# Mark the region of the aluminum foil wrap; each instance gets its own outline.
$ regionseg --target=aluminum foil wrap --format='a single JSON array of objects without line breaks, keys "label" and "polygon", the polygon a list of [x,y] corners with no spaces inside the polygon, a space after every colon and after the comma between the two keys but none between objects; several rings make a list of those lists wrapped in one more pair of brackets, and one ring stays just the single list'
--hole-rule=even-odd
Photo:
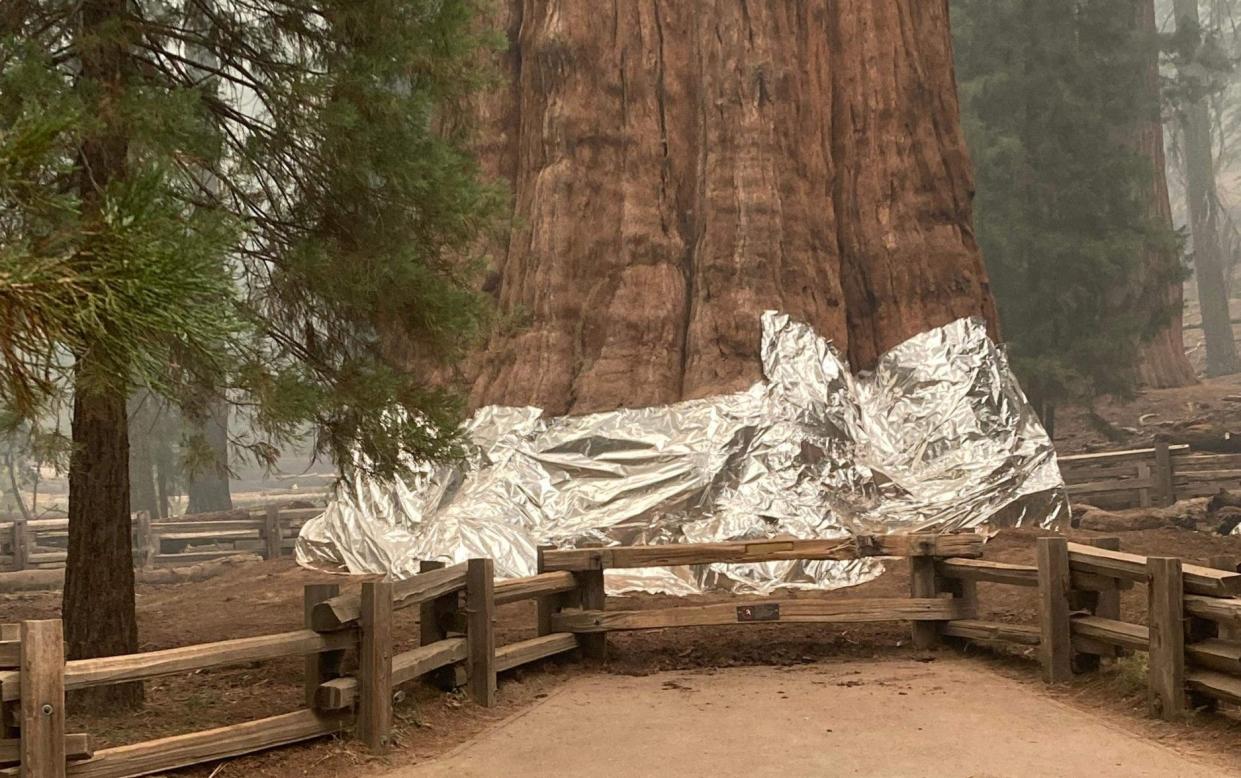
[{"label": "aluminum foil wrap", "polygon": [[[466,424],[473,448],[465,463],[421,467],[405,480],[383,485],[360,477],[340,483],[324,514],[303,526],[295,548],[299,564],[320,569],[406,578],[417,573],[420,560],[455,562],[480,556],[493,557],[498,577],[533,575],[537,546],[622,545],[734,541],[767,538],[846,538],[854,534],[975,529],[983,533],[1002,526],[1067,522],[1068,505],[1054,450],[1009,368],[1003,351],[989,339],[981,320],[963,319],[912,338],[883,355],[874,372],[854,376],[838,352],[807,325],[771,311],[762,316],[761,356],[765,380],[742,392],[664,406],[546,419],[537,407],[485,407]],[[880,560],[862,559],[608,571],[609,592],[654,591],[683,594],[722,589],[765,594],[777,588],[833,588],[861,583],[882,572]]]}]

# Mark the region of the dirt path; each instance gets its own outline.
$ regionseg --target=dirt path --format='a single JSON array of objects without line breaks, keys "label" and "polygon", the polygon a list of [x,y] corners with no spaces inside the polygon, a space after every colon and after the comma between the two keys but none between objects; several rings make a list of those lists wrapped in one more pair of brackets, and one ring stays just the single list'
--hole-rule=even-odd
[{"label": "dirt path", "polygon": [[542,701],[435,761],[389,773],[386,778],[497,776],[515,778],[582,773],[600,776],[868,776],[1004,778],[1040,776],[1106,778],[1219,778],[1241,775],[1215,755],[1181,753],[1150,742],[1112,722],[1054,701],[1036,687],[996,675],[982,664],[963,659],[942,659],[926,664],[910,660],[826,663],[786,668],[741,668],[661,673],[645,676],[590,675],[572,680]]}]

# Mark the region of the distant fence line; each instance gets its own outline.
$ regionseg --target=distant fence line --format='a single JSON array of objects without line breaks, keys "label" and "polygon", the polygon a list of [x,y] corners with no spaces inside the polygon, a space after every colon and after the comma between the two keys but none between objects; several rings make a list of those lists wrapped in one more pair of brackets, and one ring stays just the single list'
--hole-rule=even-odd
[{"label": "distant fence line", "polygon": [[[133,516],[133,546],[135,567],[190,564],[246,553],[258,554],[265,559],[274,559],[291,551],[303,523],[323,512],[323,507],[292,507],[272,505],[262,508],[190,515],[171,519],[152,521],[148,513],[140,512]],[[0,570],[14,571],[63,568],[67,555],[68,518],[0,522]]]},{"label": "distant fence line", "polygon": [[1072,500],[1107,508],[1166,506],[1182,499],[1214,495],[1222,490],[1241,490],[1241,454],[1219,454],[1194,451],[1187,445],[1173,445],[1158,441],[1153,447],[1119,451],[1058,457],[1060,469]]}]

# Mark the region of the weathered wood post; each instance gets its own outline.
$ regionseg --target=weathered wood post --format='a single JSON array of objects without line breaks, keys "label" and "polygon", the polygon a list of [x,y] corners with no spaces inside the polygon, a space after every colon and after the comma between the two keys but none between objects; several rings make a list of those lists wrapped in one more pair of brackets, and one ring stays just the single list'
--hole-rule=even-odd
[{"label": "weathered wood post", "polygon": [[[340,676],[345,651],[339,650],[308,655],[305,659],[305,697],[309,707],[316,707],[317,692],[320,685]],[[312,613],[315,605],[339,595],[341,587],[337,584],[309,584],[304,586],[304,623],[307,629],[313,629]]]},{"label": "weathered wood post", "polygon": [[[1120,580],[1098,577],[1092,580],[1093,589],[1075,589],[1070,592],[1070,611],[1085,611],[1092,615],[1115,620],[1120,619]],[[1079,673],[1097,670],[1102,657],[1114,658],[1120,655],[1120,649],[1109,644],[1082,638],[1072,638],[1074,671]],[[1090,546],[1107,550],[1120,551],[1120,537],[1099,537],[1089,541]]]},{"label": "weathered wood post", "polygon": [[280,516],[279,505],[268,505],[265,512],[264,538],[265,542],[265,560],[279,559],[282,549],[282,535],[280,525]]},{"label": "weathered wood post", "polygon": [[361,637],[359,653],[358,686],[360,696],[357,717],[358,736],[374,753],[382,753],[389,747],[393,715],[392,708],[392,645],[393,584],[387,581],[363,582],[361,598]]},{"label": "weathered wood post", "polygon": [[21,656],[20,679],[21,711],[21,775],[25,778],[63,778],[66,774],[64,660],[62,622],[57,620],[22,621],[21,628]]},{"label": "weathered wood post", "polygon": [[138,567],[147,568],[153,564],[154,554],[151,543],[151,517],[149,511],[138,511],[136,515],[136,547],[138,559]]},{"label": "weathered wood post", "polygon": [[[1214,569],[1236,572],[1241,572],[1241,561],[1236,556],[1226,555],[1216,555],[1209,558],[1209,566]],[[1241,641],[1241,628],[1226,624],[1219,624],[1218,629],[1218,635],[1221,639],[1233,641]]]},{"label": "weathered wood post", "polygon": [[1149,664],[1148,675],[1150,708],[1153,714],[1169,720],[1182,716],[1185,711],[1185,633],[1182,564],[1179,559],[1167,557],[1149,557],[1147,562],[1149,606]]},{"label": "weathered wood post", "polygon": [[[936,570],[934,557],[925,552],[928,546],[933,552],[935,541],[935,535],[917,534],[910,536],[910,582],[911,598],[934,598],[940,595],[940,585]],[[940,622],[922,621],[912,621],[912,643],[914,648],[920,650],[929,650],[939,645],[940,641],[941,626]]]},{"label": "weathered wood post", "polygon": [[[1119,581],[1114,580],[1117,585],[1107,590],[1094,593],[1092,613],[1097,616],[1115,620],[1120,620],[1120,606],[1121,602]],[[1119,537],[1099,537],[1091,541],[1091,545],[1104,550],[1121,551],[1121,541]]]},{"label": "weathered wood post", "polygon": [[[538,597],[535,601],[536,607],[536,631],[538,636],[543,636],[552,633],[551,620],[552,614],[560,610],[560,604],[564,601],[561,595]],[[545,572],[545,553],[556,548],[550,545],[539,545],[537,550],[536,573],[541,574]]]},{"label": "weathered wood post", "polygon": [[475,558],[467,561],[466,605],[468,689],[473,700],[484,707],[494,706],[497,684],[496,680],[494,619],[495,615],[494,584],[494,561],[486,558]]},{"label": "weathered wood post", "polygon": [[1070,612],[1071,573],[1066,539],[1062,537],[1049,537],[1037,539],[1040,639],[1039,652],[1045,683],[1061,683],[1072,679],[1072,658]]},{"label": "weathered wood post", "polygon": [[1154,468],[1155,472],[1156,492],[1162,505],[1166,506],[1175,503],[1175,492],[1174,468],[1167,439],[1157,439],[1154,444],[1155,463]]},{"label": "weathered wood post", "polygon": [[[461,592],[454,592],[423,602],[419,605],[419,646],[426,646],[446,638],[450,635],[447,626],[460,609]],[[450,691],[466,684],[465,668],[460,663],[437,669],[424,676],[424,680],[445,691]],[[432,560],[420,561],[420,574],[444,568],[446,563]]]},{"label": "weathered wood post", "polygon": [[[21,707],[20,700],[0,703],[0,730],[4,738],[19,738],[21,717]],[[21,623],[2,623],[0,627],[0,640],[21,642]],[[16,669],[20,671],[21,660],[19,651],[18,657],[11,669]]]},{"label": "weathered wood post", "polygon": [[[574,572],[581,609],[605,611],[606,595],[604,580],[604,567],[601,554],[595,551],[591,556],[591,569]],[[596,661],[606,660],[607,648],[607,632],[599,633],[578,633],[577,639],[584,657]]]},{"label": "weathered wood post", "polygon": [[147,552],[149,561],[147,566],[154,567],[159,562],[159,557],[162,553],[161,529],[158,523],[152,522],[148,528],[148,547]]},{"label": "weathered wood post", "polygon": [[1145,461],[1139,461],[1137,464],[1137,480],[1148,485],[1138,489],[1138,499],[1140,507],[1151,507],[1153,502],[1151,485],[1156,485],[1152,476],[1152,468],[1150,463]]},{"label": "weathered wood post", "polygon": [[27,528],[24,519],[16,519],[11,527],[13,554],[13,570],[18,571],[25,570],[29,563],[29,553]]}]

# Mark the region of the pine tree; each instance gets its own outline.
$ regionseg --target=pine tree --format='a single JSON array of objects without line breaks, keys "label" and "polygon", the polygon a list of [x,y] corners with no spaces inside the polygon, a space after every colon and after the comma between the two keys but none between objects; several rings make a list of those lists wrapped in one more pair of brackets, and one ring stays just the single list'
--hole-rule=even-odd
[{"label": "pine tree", "polygon": [[[1152,174],[1151,161],[1123,142],[1154,108],[1145,82],[1153,39],[1136,28],[1135,0],[1093,0],[1087,3],[1047,3],[1040,0],[954,0],[953,19],[965,128],[977,169],[976,227],[992,279],[1014,366],[1048,426],[1054,427],[1054,406],[1068,400],[1088,400],[1100,394],[1128,395],[1134,388],[1141,344],[1165,326],[1173,312],[1164,291],[1183,274],[1174,250],[1176,234],[1151,216],[1147,202]],[[1163,268],[1147,263],[1153,247],[1166,259]]]},{"label": "pine tree", "polygon": [[[76,658],[136,650],[130,540],[126,398],[138,386],[192,407],[198,398],[229,397],[256,433],[234,443],[267,461],[309,421],[316,430],[318,448],[340,463],[362,462],[378,476],[392,475],[409,459],[448,456],[456,444],[457,396],[428,384],[393,358],[395,340],[422,365],[458,356],[487,314],[475,291],[473,248],[497,211],[498,193],[481,179],[467,151],[464,102],[487,81],[481,52],[491,41],[477,26],[473,0],[19,0],[0,7],[0,381],[0,403],[16,414],[33,414],[47,397],[73,393],[69,552],[63,601],[68,653]],[[133,703],[140,691],[113,687],[112,703]]]}]

